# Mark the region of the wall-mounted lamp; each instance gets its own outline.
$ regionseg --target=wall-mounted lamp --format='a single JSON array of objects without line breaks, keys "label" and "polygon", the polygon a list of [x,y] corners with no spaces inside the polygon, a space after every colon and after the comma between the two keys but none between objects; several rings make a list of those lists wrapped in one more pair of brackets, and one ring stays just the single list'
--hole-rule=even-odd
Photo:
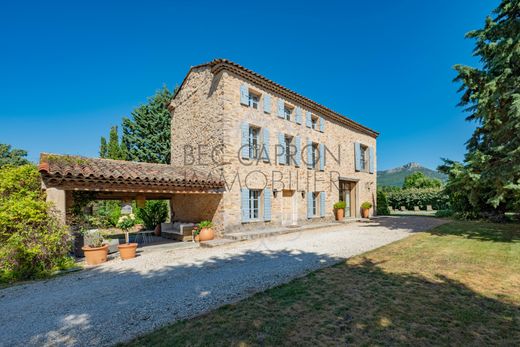
[{"label": "wall-mounted lamp", "polygon": [[277,196],[278,190],[273,190],[273,195],[275,199]]},{"label": "wall-mounted lamp", "polygon": [[302,198],[305,198],[305,191],[301,191],[301,194]]}]

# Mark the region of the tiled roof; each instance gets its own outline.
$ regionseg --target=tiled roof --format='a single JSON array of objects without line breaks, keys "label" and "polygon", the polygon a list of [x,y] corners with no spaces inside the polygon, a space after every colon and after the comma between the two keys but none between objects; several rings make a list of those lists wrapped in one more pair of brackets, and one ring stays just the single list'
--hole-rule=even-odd
[{"label": "tiled roof", "polygon": [[[376,137],[380,134],[376,131],[371,129],[361,124],[310,99],[275,82],[255,72],[229,60],[219,58],[207,63],[195,66],[191,68],[187,75],[188,76],[192,69],[208,66],[211,67],[213,73],[215,74],[223,70],[228,70],[233,72],[244,78],[253,82],[261,84],[266,88],[287,98],[292,99],[303,106],[308,108],[319,114],[335,120],[345,125],[368,135]],[[177,92],[181,89],[186,79],[185,78]],[[172,97],[175,98],[176,94]]]},{"label": "tiled roof", "polygon": [[194,170],[188,167],[179,168],[170,165],[135,162],[67,155],[59,155],[42,153],[40,157],[39,171],[45,181],[52,181],[56,182],[65,180],[86,183],[91,182],[130,185],[139,185],[157,187],[170,187],[207,188],[216,189],[221,188],[225,185],[215,175],[211,176],[208,171]]}]

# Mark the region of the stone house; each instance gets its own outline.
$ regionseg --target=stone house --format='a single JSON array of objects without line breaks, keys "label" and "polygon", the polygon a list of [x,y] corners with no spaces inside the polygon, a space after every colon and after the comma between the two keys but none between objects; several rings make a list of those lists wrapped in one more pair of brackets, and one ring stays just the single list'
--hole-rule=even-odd
[{"label": "stone house", "polygon": [[360,217],[362,202],[369,201],[376,206],[376,141],[378,133],[250,70],[227,60],[218,59],[209,63],[191,67],[169,106],[172,116],[171,165],[150,164],[47,154],[41,154],[40,171],[48,199],[53,202],[61,220],[67,222],[67,210],[72,204],[72,191],[92,191],[100,199],[135,200],[142,203],[145,199],[170,199],[174,220],[197,222],[203,220],[212,220],[219,234],[252,229],[299,225],[334,219],[333,204],[340,200],[346,201],[346,217]]},{"label": "stone house", "polygon": [[227,60],[219,59],[191,68],[171,102],[172,122],[172,165],[207,170],[226,183],[222,197],[209,199],[202,194],[196,197],[179,195],[173,196],[173,207],[177,218],[187,220],[201,218],[212,219],[220,231],[227,232],[284,225],[300,225],[334,218],[333,204],[340,200],[346,201],[348,207],[346,213],[347,217],[360,217],[360,203],[368,201],[376,205],[376,140],[378,133],[276,83],[248,69]]}]

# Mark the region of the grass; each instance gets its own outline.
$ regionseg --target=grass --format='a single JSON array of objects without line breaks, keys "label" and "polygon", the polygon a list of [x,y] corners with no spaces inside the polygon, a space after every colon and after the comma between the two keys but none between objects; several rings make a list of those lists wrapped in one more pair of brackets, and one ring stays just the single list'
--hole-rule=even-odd
[{"label": "grass", "polygon": [[520,340],[520,224],[494,224],[479,222],[451,222],[426,233],[420,233],[403,240],[350,259],[338,265],[318,271],[284,285],[271,289],[235,304],[225,306],[205,315],[173,324],[132,341],[129,346],[189,346],[324,345],[463,345],[467,346],[490,345],[517,345]]}]

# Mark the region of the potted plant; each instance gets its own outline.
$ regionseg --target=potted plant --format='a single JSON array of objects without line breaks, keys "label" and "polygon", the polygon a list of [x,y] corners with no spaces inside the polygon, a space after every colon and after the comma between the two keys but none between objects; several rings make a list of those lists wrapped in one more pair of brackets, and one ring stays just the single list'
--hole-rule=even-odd
[{"label": "potted plant", "polygon": [[117,227],[122,229],[125,233],[125,244],[118,245],[119,250],[121,259],[125,260],[135,258],[136,254],[137,243],[129,243],[129,229],[135,225],[135,217],[133,213],[128,215],[124,215],[119,218],[117,225]]},{"label": "potted plant", "polygon": [[205,221],[202,221],[196,225],[193,231],[194,240],[197,242],[204,241],[208,241],[214,239],[213,223],[212,222],[208,220],[203,220]]},{"label": "potted plant", "polygon": [[338,201],[333,205],[335,212],[335,216],[337,221],[341,221],[343,220],[345,215],[345,211],[346,203],[343,201]]},{"label": "potted plant", "polygon": [[369,211],[372,207],[372,204],[370,202],[366,201],[367,202],[363,202],[361,206],[362,210],[362,217],[365,218],[369,218]]},{"label": "potted plant", "polygon": [[95,230],[95,231],[88,232],[88,236],[83,232],[85,244],[82,248],[85,256],[87,265],[97,265],[103,263],[107,261],[108,249],[108,244],[104,244],[103,236],[99,231]]}]

